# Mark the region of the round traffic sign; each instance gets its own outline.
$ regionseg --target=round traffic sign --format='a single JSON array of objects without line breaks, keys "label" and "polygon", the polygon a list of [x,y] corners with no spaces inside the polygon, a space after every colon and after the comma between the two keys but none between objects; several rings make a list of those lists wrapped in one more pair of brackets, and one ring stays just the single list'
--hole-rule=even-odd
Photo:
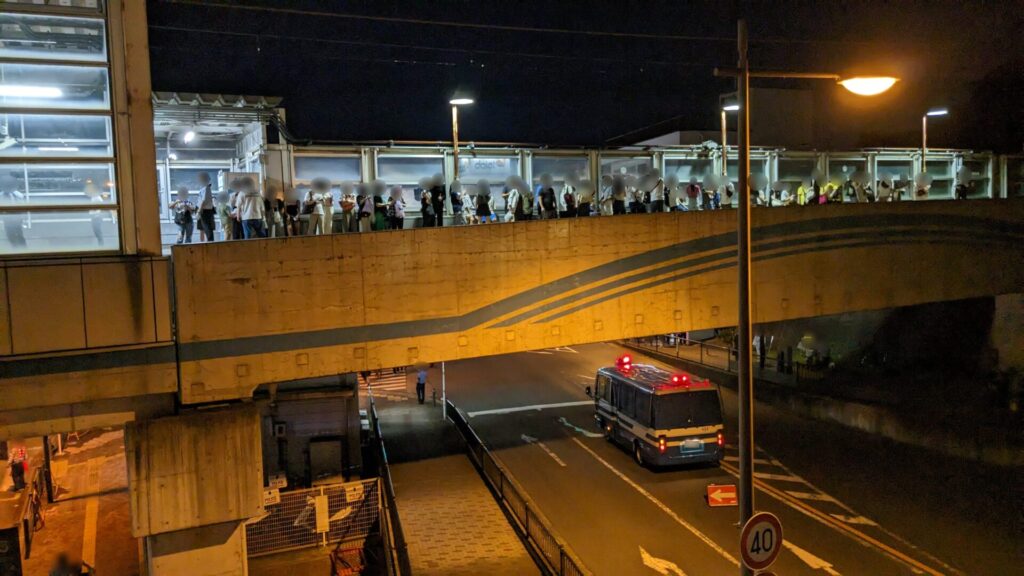
[{"label": "round traffic sign", "polygon": [[756,512],[743,526],[740,537],[741,557],[744,564],[752,570],[762,570],[770,566],[776,559],[782,547],[783,535],[781,524],[776,516],[767,512]]}]

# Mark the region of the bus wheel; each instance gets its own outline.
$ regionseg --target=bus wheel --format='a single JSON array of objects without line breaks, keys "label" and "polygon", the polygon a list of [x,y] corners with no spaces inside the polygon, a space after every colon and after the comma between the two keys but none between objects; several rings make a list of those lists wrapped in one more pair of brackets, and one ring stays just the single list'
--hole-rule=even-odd
[{"label": "bus wheel", "polygon": [[645,462],[641,447],[641,445],[638,441],[634,441],[634,458],[637,463],[642,466],[646,463]]},{"label": "bus wheel", "polygon": [[602,419],[599,423],[604,439],[608,441],[612,441],[613,439],[611,430],[609,425]]}]

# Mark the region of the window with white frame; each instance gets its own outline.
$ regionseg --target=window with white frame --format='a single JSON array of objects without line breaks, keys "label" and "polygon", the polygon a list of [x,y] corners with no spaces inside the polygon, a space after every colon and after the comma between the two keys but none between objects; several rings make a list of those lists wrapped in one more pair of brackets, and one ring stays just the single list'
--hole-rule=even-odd
[{"label": "window with white frame", "polygon": [[969,183],[968,194],[968,198],[987,198],[992,196],[992,170],[993,158],[989,157],[963,158],[962,166],[966,173]]},{"label": "window with white frame", "polygon": [[504,199],[502,195],[509,176],[520,176],[520,161],[518,157],[504,156],[461,156],[459,160],[459,177],[464,189],[473,194],[477,194],[477,185],[482,181],[486,181],[496,209],[500,210],[504,209]]},{"label": "window with white frame", "polygon": [[120,247],[113,125],[105,20],[99,0],[40,1],[6,1],[0,28],[0,140],[0,256],[71,252],[118,251]]},{"label": "window with white frame", "polygon": [[567,181],[575,182],[586,181],[590,180],[590,162],[587,156],[538,156],[534,155],[531,162],[533,184],[535,188],[544,174],[549,174],[552,178],[556,192],[560,191]]},{"label": "window with white frame", "polygon": [[403,195],[406,205],[406,211],[416,212],[420,211],[420,181],[425,178],[432,178],[437,174],[444,174],[444,157],[440,155],[420,155],[380,154],[377,158],[376,176],[389,187],[397,185],[403,188]]}]

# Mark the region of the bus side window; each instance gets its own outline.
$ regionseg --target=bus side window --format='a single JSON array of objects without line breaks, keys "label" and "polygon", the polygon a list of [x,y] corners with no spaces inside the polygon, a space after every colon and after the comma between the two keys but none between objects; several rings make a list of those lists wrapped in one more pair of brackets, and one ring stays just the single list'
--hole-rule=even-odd
[{"label": "bus side window", "polygon": [[607,376],[599,375],[596,377],[595,388],[595,392],[594,397],[597,398],[609,399],[609,379]]},{"label": "bus side window", "polygon": [[621,394],[620,411],[627,416],[632,418],[635,417],[635,407],[634,396],[636,391],[633,386],[625,385],[620,387]]},{"label": "bus side window", "polygon": [[641,424],[650,427],[652,422],[651,412],[652,402],[652,396],[650,393],[638,390],[636,393],[636,420]]}]

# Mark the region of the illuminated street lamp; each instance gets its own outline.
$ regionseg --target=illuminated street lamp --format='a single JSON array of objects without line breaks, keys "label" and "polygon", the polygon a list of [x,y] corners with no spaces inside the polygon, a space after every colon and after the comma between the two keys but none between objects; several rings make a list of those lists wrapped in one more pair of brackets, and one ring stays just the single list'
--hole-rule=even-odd
[{"label": "illuminated street lamp", "polygon": [[722,156],[721,173],[723,176],[727,176],[727,153],[728,149],[727,142],[727,112],[735,112],[739,110],[739,104],[735,102],[735,96],[731,96],[729,99],[722,102],[720,111],[721,123]]},{"label": "illuminated street lamp", "polygon": [[928,117],[937,116],[944,116],[948,115],[948,109],[944,108],[933,108],[926,112],[922,117],[922,144],[921,167],[921,172],[923,173],[927,171],[926,165],[927,143],[927,129]]},{"label": "illuminated street lamp", "polygon": [[454,169],[454,177],[456,180],[459,176],[459,150],[458,127],[458,107],[464,105],[470,105],[474,103],[473,98],[461,97],[450,98],[449,104],[451,105],[452,117],[452,133],[453,147]]},{"label": "illuminated street lamp", "polygon": [[[797,79],[827,79],[835,81],[854,94],[872,96],[883,93],[892,87],[899,79],[888,76],[858,76],[844,79],[839,74],[766,71],[750,71],[747,50],[747,28],[745,20],[739,20],[737,30],[738,67],[729,69],[714,69],[715,76],[735,77],[737,81],[738,127],[738,188],[739,198],[737,230],[738,258],[738,361],[737,370],[739,406],[739,479],[738,494],[741,526],[753,516],[753,385],[751,355],[751,283],[749,175],[750,163],[749,121],[750,117],[749,82],[750,77]],[[741,575],[749,576],[753,573],[741,564]]]}]

